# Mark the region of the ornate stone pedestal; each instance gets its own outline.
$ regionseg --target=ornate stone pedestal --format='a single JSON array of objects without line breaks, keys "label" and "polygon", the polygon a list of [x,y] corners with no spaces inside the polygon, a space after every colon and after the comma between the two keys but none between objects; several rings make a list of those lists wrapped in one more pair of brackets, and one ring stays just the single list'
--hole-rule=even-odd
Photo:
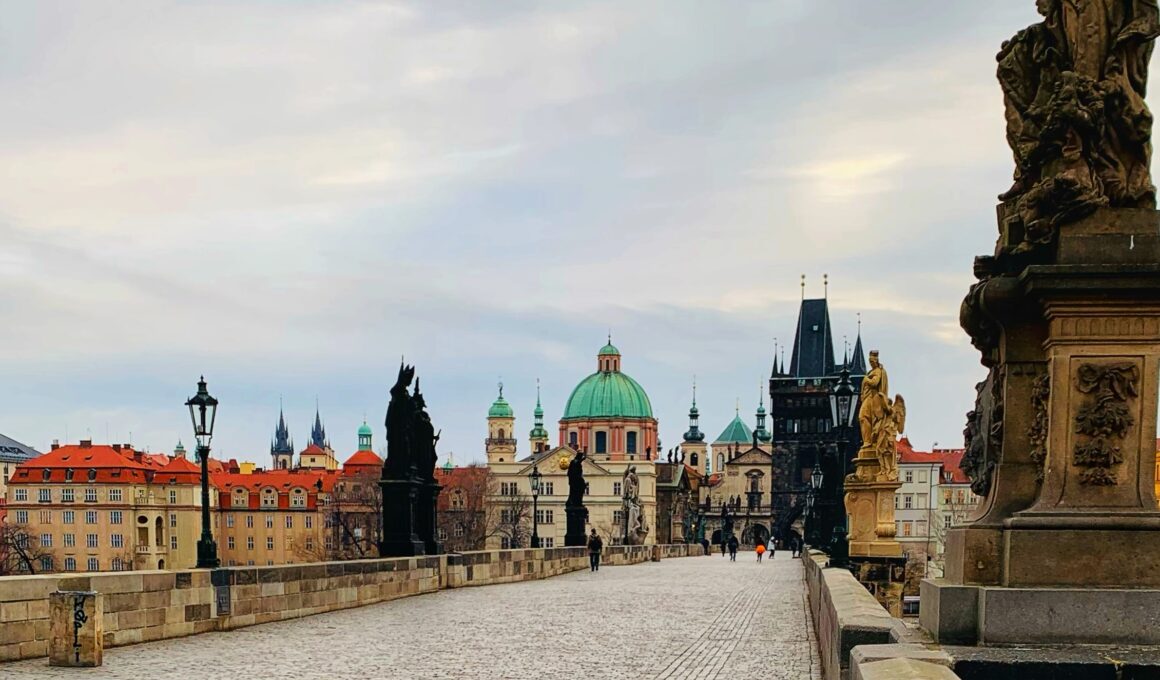
[{"label": "ornate stone pedestal", "polygon": [[848,533],[850,557],[900,557],[902,553],[901,545],[895,540],[896,528],[894,513],[895,491],[902,485],[898,482],[883,481],[865,482],[853,481],[848,479],[845,483],[845,502],[847,514],[850,518],[850,528]]},{"label": "ornate stone pedestal", "polygon": [[[1160,517],[1154,491],[1157,398],[1160,363],[1160,220],[1152,210],[1104,209],[1062,228],[1050,264],[1030,264],[1016,274],[984,279],[969,295],[963,317],[974,330],[991,323],[996,341],[984,358],[992,364],[968,428],[968,451],[963,464],[987,499],[970,525],[948,531],[945,578],[923,583],[921,624],[941,641],[965,643],[1040,644],[1067,643],[1140,644],[1140,631],[1154,628],[1154,608],[1127,607],[1112,612],[1097,603],[1114,601],[1112,589],[1135,589],[1137,602],[1160,602]],[[1069,620],[1068,626],[1044,626],[1044,617],[1011,613],[1039,611]]]},{"label": "ornate stone pedestal", "polygon": [[383,538],[379,545],[380,557],[400,557],[421,555],[425,554],[425,544],[416,533],[415,509],[419,488],[422,484],[415,479],[399,480],[390,480],[384,479],[379,482],[382,493],[382,518]]},{"label": "ornate stone pedestal", "polygon": [[565,506],[567,525],[565,537],[565,546],[571,547],[576,546],[585,546],[587,543],[586,528],[586,524],[588,517],[588,511],[584,505],[577,506]]},{"label": "ornate stone pedestal", "polygon": [[424,545],[425,555],[441,555],[444,551],[442,542],[438,540],[437,531],[437,500],[442,487],[437,483],[430,482],[420,484],[417,489],[415,524],[415,533]]}]

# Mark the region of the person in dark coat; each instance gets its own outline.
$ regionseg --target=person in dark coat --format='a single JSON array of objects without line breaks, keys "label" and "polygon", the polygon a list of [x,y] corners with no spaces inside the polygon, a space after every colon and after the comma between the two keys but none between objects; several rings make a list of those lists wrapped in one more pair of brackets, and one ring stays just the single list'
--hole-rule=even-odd
[{"label": "person in dark coat", "polygon": [[703,554],[707,556],[711,555],[710,543],[708,539],[703,537],[701,542],[703,549]]},{"label": "person in dark coat", "polygon": [[601,553],[603,546],[603,542],[595,528],[593,528],[587,542],[590,560],[590,568],[593,573],[599,569]]},{"label": "person in dark coat", "polygon": [[739,545],[739,541],[735,535],[729,537],[728,543],[728,547],[731,561],[736,561],[736,555]]}]

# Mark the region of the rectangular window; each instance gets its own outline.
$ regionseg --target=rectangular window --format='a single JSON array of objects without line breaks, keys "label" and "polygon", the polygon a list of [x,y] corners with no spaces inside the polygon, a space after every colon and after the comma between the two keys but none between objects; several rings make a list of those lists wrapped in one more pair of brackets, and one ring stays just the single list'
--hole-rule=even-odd
[{"label": "rectangular window", "polygon": [[904,509],[913,509],[913,496],[910,494],[906,494],[904,497]]},{"label": "rectangular window", "polygon": [[40,543],[41,547],[52,547],[53,537],[52,533],[43,533],[40,537]]},{"label": "rectangular window", "polygon": [[234,514],[226,514],[226,524],[227,528],[234,528]]},{"label": "rectangular window", "polygon": [[626,433],[626,453],[633,454],[637,453],[637,433],[634,431],[630,431]]},{"label": "rectangular window", "polygon": [[63,543],[64,547],[69,548],[74,548],[76,543],[75,538],[75,534],[71,533],[63,534]]},{"label": "rectangular window", "polygon": [[621,482],[613,482],[613,495],[618,497],[621,496],[622,492]]},{"label": "rectangular window", "polygon": [[624,514],[622,510],[613,510],[613,523],[615,527],[622,527],[625,519]]},{"label": "rectangular window", "polygon": [[245,523],[247,528],[253,528],[254,526],[253,515],[251,514],[246,516],[246,521]]},{"label": "rectangular window", "polygon": [[14,490],[14,502],[27,502],[27,489],[19,488]]},{"label": "rectangular window", "polygon": [[921,536],[927,536],[927,525],[926,521],[920,521],[916,523],[916,535]]},{"label": "rectangular window", "polygon": [[896,510],[900,508],[900,495],[896,494],[894,498],[894,507]]},{"label": "rectangular window", "polygon": [[42,556],[40,559],[40,566],[42,571],[48,572],[53,570],[53,560],[52,556]]},{"label": "rectangular window", "polygon": [[305,548],[307,551],[311,551],[314,549],[314,545],[313,538],[308,535],[305,540]]},{"label": "rectangular window", "polygon": [[177,550],[178,546],[177,535],[170,535],[170,550]]},{"label": "rectangular window", "polygon": [[61,502],[67,502],[69,503],[74,502],[74,488],[65,488],[61,490]]},{"label": "rectangular window", "polygon": [[274,548],[274,538],[271,536],[267,536],[266,541],[266,549],[272,551]]},{"label": "rectangular window", "polygon": [[266,528],[273,528],[274,524],[274,516],[268,513],[265,517],[265,524]]},{"label": "rectangular window", "polygon": [[64,570],[71,572],[76,571],[77,566],[75,558],[71,557],[66,557],[64,560]]},{"label": "rectangular window", "polygon": [[595,453],[600,454],[607,453],[607,432],[603,431],[597,431],[595,434]]},{"label": "rectangular window", "polygon": [[111,502],[121,502],[123,498],[122,491],[123,490],[115,488],[108,490],[108,500]]},{"label": "rectangular window", "polygon": [[918,482],[923,484],[927,483],[927,470],[918,470]]},{"label": "rectangular window", "polygon": [[510,549],[510,542],[509,538],[505,536],[506,537],[501,537],[501,549]]},{"label": "rectangular window", "polygon": [[306,507],[306,495],[301,493],[296,493],[291,496],[291,506],[301,508]]},{"label": "rectangular window", "polygon": [[944,527],[949,529],[952,525],[952,517],[949,513],[944,516]]},{"label": "rectangular window", "polygon": [[125,565],[122,559],[118,557],[114,557],[111,561],[111,569],[114,571],[122,571],[126,570]]},{"label": "rectangular window", "polygon": [[305,528],[309,529],[313,528],[313,516],[309,515],[305,515]]},{"label": "rectangular window", "polygon": [[114,510],[109,513],[110,520],[110,524],[114,524],[118,525],[123,523],[123,512],[119,510]]},{"label": "rectangular window", "polygon": [[29,515],[27,510],[16,510],[15,514],[16,524],[27,524]]},{"label": "rectangular window", "polygon": [[169,525],[172,529],[177,527],[177,513],[169,513]]},{"label": "rectangular window", "polygon": [[917,494],[917,498],[916,500],[918,509],[927,509],[927,501],[928,495],[924,493],[919,493],[921,494]]},{"label": "rectangular window", "polygon": [[113,534],[110,536],[111,546],[113,548],[123,548],[124,544],[124,536],[121,534]]},{"label": "rectangular window", "polygon": [[542,537],[540,540],[541,548],[554,548],[554,537]]},{"label": "rectangular window", "polygon": [[285,518],[285,529],[293,529],[294,519],[293,515],[286,515]]},{"label": "rectangular window", "polygon": [[247,566],[254,566],[255,564],[254,559],[253,561],[252,559],[247,561]]},{"label": "rectangular window", "polygon": [[65,510],[62,514],[62,520],[64,524],[74,524],[75,518],[75,512],[70,510]]},{"label": "rectangular window", "polygon": [[169,504],[173,505],[177,504],[177,494],[176,490],[171,489],[168,493],[169,499]]},{"label": "rectangular window", "polygon": [[513,513],[509,509],[503,508],[500,513],[500,517],[501,523],[509,523],[512,521]]},{"label": "rectangular window", "polygon": [[234,536],[227,536],[227,545],[230,550],[235,549],[236,545]]},{"label": "rectangular window", "polygon": [[913,481],[913,471],[908,469],[905,473],[905,482],[908,483],[912,483]]},{"label": "rectangular window", "polygon": [[86,534],[86,548],[97,548],[99,545],[99,538],[98,534]]},{"label": "rectangular window", "polygon": [[97,524],[97,511],[86,511],[85,516],[85,524]]},{"label": "rectangular window", "polygon": [[247,536],[247,549],[252,551],[254,548],[254,540],[253,536]]},{"label": "rectangular window", "polygon": [[38,502],[43,503],[48,503],[52,502],[52,496],[51,489],[47,488],[43,488],[38,490]]},{"label": "rectangular window", "polygon": [[100,570],[99,563],[99,559],[96,557],[89,557],[87,563],[87,567],[88,571],[92,572],[96,572]]},{"label": "rectangular window", "polygon": [[541,482],[541,495],[547,495],[549,496],[554,495],[554,482]]},{"label": "rectangular window", "polygon": [[908,537],[912,535],[912,522],[903,522],[903,536]]},{"label": "rectangular window", "polygon": [[84,502],[97,502],[97,489],[90,487],[85,489],[85,495]]},{"label": "rectangular window", "polygon": [[52,510],[42,510],[40,513],[40,522],[43,524],[52,524]]}]

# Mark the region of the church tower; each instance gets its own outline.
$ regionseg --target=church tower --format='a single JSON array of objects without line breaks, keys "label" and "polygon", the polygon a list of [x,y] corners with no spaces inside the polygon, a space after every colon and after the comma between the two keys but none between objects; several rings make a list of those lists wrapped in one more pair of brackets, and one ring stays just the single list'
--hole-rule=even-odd
[{"label": "church tower", "polygon": [[529,434],[530,446],[532,454],[537,454],[550,448],[549,435],[544,427],[543,417],[544,413],[541,404],[539,383],[537,380],[537,400],[534,412],[534,427]]},{"label": "church tower", "polygon": [[291,469],[293,465],[294,447],[287,428],[281,408],[274,439],[272,440],[270,452],[272,459],[272,468],[276,470],[281,469]]},{"label": "church tower", "polygon": [[320,418],[320,413],[316,403],[316,419],[311,431],[311,443],[316,446],[322,449],[329,449],[331,448],[323,425]]},{"label": "church tower", "polygon": [[763,386],[759,388],[759,405],[756,412],[756,427],[753,433],[757,442],[758,447],[769,453],[771,449],[772,434],[766,429],[766,422],[767,412],[764,406],[764,391]]},{"label": "church tower", "polygon": [[488,413],[488,436],[485,442],[487,459],[489,464],[515,461],[517,442],[514,436],[514,412],[503,396],[503,384],[499,383],[499,395],[491,406]]},{"label": "church tower", "polygon": [[358,451],[373,451],[372,443],[373,435],[373,431],[364,419],[364,422],[358,430]]},{"label": "church tower", "polygon": [[689,413],[689,428],[683,437],[682,452],[686,454],[687,464],[700,472],[708,474],[709,464],[709,458],[704,434],[699,428],[699,411],[696,405],[696,389],[694,381],[692,403]]}]

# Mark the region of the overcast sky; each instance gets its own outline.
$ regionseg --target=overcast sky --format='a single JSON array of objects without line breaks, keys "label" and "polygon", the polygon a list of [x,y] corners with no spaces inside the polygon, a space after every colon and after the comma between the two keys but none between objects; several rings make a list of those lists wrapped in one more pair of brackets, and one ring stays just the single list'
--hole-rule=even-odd
[{"label": "overcast sky", "polygon": [[737,398],[749,421],[773,360],[774,338],[792,339],[803,272],[809,297],[821,296],[825,272],[839,354],[861,311],[866,349],[879,348],[894,389],[908,398],[908,434],[917,447],[956,446],[982,370],[956,318],[975,255],[993,248],[995,196],[1011,184],[994,56],[1001,42],[1036,19],[1032,0],[778,0],[770,2],[279,2],[37,1],[0,4],[0,312],[0,432],[42,449],[55,438],[129,441],[161,451],[190,436],[184,403],[202,372],[221,403],[214,455],[265,462],[281,398],[298,448],[307,442],[316,398],[340,460],[352,453],[364,413],[381,444],[388,392],[401,355],[417,365],[432,415],[457,463],[482,459],[486,412],[502,376],[524,450],[539,376],[550,432],[574,384],[595,369],[595,355],[610,328],[625,368],[650,393],[665,449],[680,442],[695,374],[703,427],[712,438],[731,420]]}]

